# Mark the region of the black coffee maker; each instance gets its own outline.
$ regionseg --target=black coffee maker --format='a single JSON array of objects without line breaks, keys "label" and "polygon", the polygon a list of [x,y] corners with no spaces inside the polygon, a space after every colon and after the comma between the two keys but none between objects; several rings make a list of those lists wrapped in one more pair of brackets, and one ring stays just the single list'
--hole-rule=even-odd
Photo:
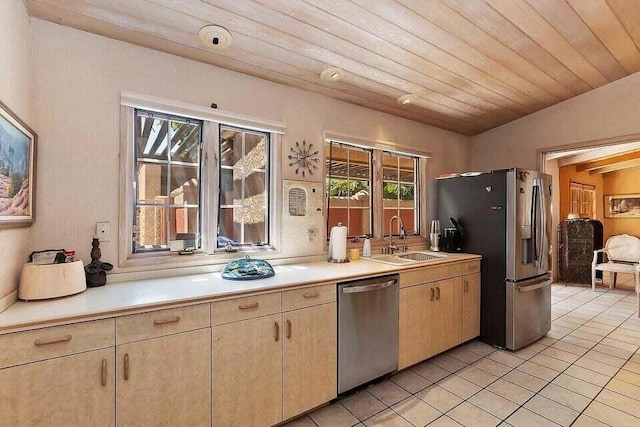
[{"label": "black coffee maker", "polygon": [[441,242],[441,248],[446,252],[462,252],[464,241],[464,230],[460,225],[455,219],[451,217],[450,221],[453,226],[452,228],[444,228],[444,230]]}]

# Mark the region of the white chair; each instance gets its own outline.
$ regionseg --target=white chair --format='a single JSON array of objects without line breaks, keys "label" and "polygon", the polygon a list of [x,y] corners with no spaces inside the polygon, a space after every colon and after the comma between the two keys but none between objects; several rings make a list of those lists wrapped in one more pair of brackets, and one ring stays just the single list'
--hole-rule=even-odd
[{"label": "white chair", "polygon": [[[594,251],[594,255],[592,263],[592,289],[595,290],[596,275],[596,271],[611,272],[612,278],[609,288],[615,287],[618,273],[634,274],[635,280],[635,290],[637,294],[638,302],[638,315],[640,318],[640,239],[626,234],[613,236],[608,239],[604,249]],[[603,253],[603,263],[598,263],[598,253]]]}]

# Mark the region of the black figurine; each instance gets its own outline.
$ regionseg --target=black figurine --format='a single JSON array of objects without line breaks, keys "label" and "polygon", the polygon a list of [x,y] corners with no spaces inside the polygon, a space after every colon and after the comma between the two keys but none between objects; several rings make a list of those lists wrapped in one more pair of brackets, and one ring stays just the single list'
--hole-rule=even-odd
[{"label": "black figurine", "polygon": [[93,238],[92,243],[91,258],[92,262],[84,267],[85,271],[87,287],[98,287],[106,284],[106,272],[114,269],[112,264],[100,261],[101,255],[101,251],[99,245],[99,241],[97,238]]}]

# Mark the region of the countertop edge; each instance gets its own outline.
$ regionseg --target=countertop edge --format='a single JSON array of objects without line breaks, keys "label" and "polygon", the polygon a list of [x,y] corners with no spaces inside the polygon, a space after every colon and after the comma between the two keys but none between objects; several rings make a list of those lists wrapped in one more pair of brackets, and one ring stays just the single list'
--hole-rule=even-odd
[{"label": "countertop edge", "polygon": [[[79,294],[52,300],[26,302],[19,300],[0,314],[0,335],[36,329],[117,317],[182,306],[188,306],[240,297],[279,292],[352,280],[370,276],[396,273],[448,264],[462,263],[482,259],[478,254],[448,254],[452,258],[433,262],[404,265],[394,265],[381,263],[364,259],[355,262],[368,262],[371,271],[329,276],[321,279],[310,278],[276,285],[272,284],[238,290],[232,289],[227,292],[213,292],[197,296],[179,297],[170,298],[149,303],[135,304],[79,313],[62,314],[31,320],[8,322],[2,326],[4,318],[13,315],[20,310],[24,311],[35,310],[37,305],[71,301],[71,299],[80,295],[100,298],[100,290],[105,288],[93,288]],[[120,288],[130,288],[144,282],[146,286],[154,287],[154,282],[160,283],[177,277],[119,282],[108,285],[110,290]],[[323,262],[298,264],[301,267],[320,267],[327,264]],[[202,273],[185,277],[209,276],[216,273]]]}]

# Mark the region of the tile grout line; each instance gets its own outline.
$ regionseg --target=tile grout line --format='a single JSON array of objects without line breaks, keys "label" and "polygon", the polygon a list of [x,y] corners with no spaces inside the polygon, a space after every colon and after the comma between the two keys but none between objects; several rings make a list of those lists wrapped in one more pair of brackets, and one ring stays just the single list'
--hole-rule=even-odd
[{"label": "tile grout line", "polygon": [[[470,348],[465,348],[466,343],[456,346],[480,358],[470,362],[460,359],[450,352],[456,348],[440,353],[463,365],[452,371],[428,359],[420,363],[428,362],[447,374],[435,382],[419,373],[412,370],[413,366],[403,371],[410,372],[429,384],[414,393],[388,377],[384,379],[410,395],[405,397],[392,405],[388,405],[379,398],[365,388],[358,392],[368,392],[378,402],[382,404],[383,409],[361,420],[340,401],[345,398],[335,401],[358,421],[355,425],[363,424],[372,418],[388,410],[409,424],[414,425],[410,420],[391,407],[406,401],[411,398],[415,398],[435,411],[439,415],[428,424],[432,424],[443,418],[459,422],[447,414],[466,402],[473,407],[492,416],[501,423],[508,424],[506,420],[519,410],[523,408],[555,424],[556,422],[524,406],[538,395],[563,407],[578,413],[569,425],[573,425],[581,416],[589,417],[584,412],[602,393],[611,382],[624,368],[638,351],[639,346],[632,342],[640,340],[635,334],[640,334],[640,328],[635,327],[629,322],[633,317],[636,311],[624,317],[610,314],[613,308],[620,303],[626,306],[621,308],[623,312],[627,311],[626,307],[631,291],[616,289],[607,289],[595,295],[588,286],[553,303],[552,307],[562,311],[568,310],[552,320],[552,325],[557,321],[566,321],[573,326],[556,325],[561,328],[569,329],[569,332],[557,332],[559,338],[546,336],[546,343],[539,343],[541,348],[537,350],[529,350],[530,354],[526,359],[507,351],[503,353],[515,357],[520,361],[515,367],[494,359],[490,356],[502,350],[484,343],[491,351],[477,352]],[[513,401],[499,394],[497,396],[516,405],[516,408],[505,417],[499,416],[469,401],[473,397],[486,390],[490,393],[496,394],[488,388],[500,379],[534,394],[521,404]],[[544,396],[540,393],[562,375],[591,384],[599,389],[593,398],[584,395],[561,385],[553,384],[557,387],[580,396],[588,400],[588,404],[580,411],[574,409],[549,397]],[[549,381],[518,369],[527,362],[555,371],[556,370],[532,360],[550,348],[577,357],[573,362],[569,362],[553,355],[545,354],[543,355],[563,363],[569,363],[567,367],[560,371]],[[589,371],[593,370],[575,364],[583,358],[615,368],[615,373],[609,378],[604,386],[600,386],[591,382],[566,373],[573,365]],[[462,401],[443,412],[433,406],[416,395],[428,388],[436,385]],[[439,385],[446,380],[455,376],[480,388],[465,399]],[[516,370],[546,383],[536,392],[504,378]],[[464,369],[471,367],[496,378],[487,384],[482,386],[459,375]],[[474,364],[486,359],[510,369],[501,375],[496,375]],[[608,354],[595,349],[599,345],[623,352],[630,352],[623,345],[634,346],[635,350],[631,351],[631,355],[625,358]],[[609,364],[586,356],[591,352],[600,353],[604,356],[614,358],[625,362],[618,366]],[[581,355],[561,348],[553,347],[559,341],[585,350]],[[580,304],[570,308],[566,307],[558,307],[555,305],[565,302],[570,298],[584,299]],[[632,417],[638,418],[622,409],[601,402],[597,402]],[[567,289],[573,289],[570,285],[559,285],[552,295]],[[624,341],[610,336],[616,332],[628,338],[630,342]],[[615,346],[603,343],[604,339],[617,342],[622,346]],[[588,334],[591,338],[584,338],[572,334],[577,333]],[[580,331],[581,327],[599,331],[595,333],[588,330]],[[571,339],[583,341],[583,345],[574,343]],[[308,414],[307,415],[314,425],[319,426]],[[597,307],[584,307],[591,304]],[[592,341],[594,337],[600,338],[596,341]],[[594,322],[597,326],[587,324]],[[591,345],[586,348],[584,344]]]},{"label": "tile grout line", "polygon": [[[484,410],[485,409],[480,408],[472,403],[473,402],[468,402],[469,399],[478,394],[494,383],[501,379],[517,386],[522,387],[504,378],[507,375],[515,370],[521,365],[532,359],[536,356],[540,354],[547,349],[552,347],[555,343],[559,341],[563,338],[570,335],[570,333],[565,335],[559,339],[554,339],[554,343],[545,346],[545,348],[538,351],[532,356],[528,359],[524,361],[519,365],[513,368],[486,386],[481,388],[480,390],[470,396],[462,402],[447,411],[447,413],[459,406],[463,403],[466,402],[483,411],[488,413],[493,416],[499,419],[496,415]],[[523,408],[528,410],[530,409],[524,407],[530,400],[539,395],[539,393],[561,375],[564,374],[582,381],[585,381],[564,372],[576,363],[574,362],[570,363],[568,367],[558,373],[554,378],[549,381],[539,378],[540,379],[546,382],[546,385],[536,392],[528,399],[524,403],[520,405],[504,419],[501,419],[501,422],[506,422],[507,419],[520,409]],[[623,300],[627,296],[623,296],[625,297],[620,298],[616,301],[612,303],[602,310],[597,314],[592,316],[574,329],[572,332],[583,326],[587,323],[592,320],[599,315],[605,312]],[[584,354],[579,356],[579,357],[576,361],[583,357],[587,353],[600,343],[612,333],[616,330],[633,316],[633,313],[625,319],[612,331],[608,333],[604,336],[584,353]],[[610,289],[606,289],[604,293],[595,296],[589,299],[579,306],[578,306],[566,313],[559,317],[557,320],[583,307],[583,305],[595,300],[596,299],[609,293]],[[576,411],[571,408],[564,405],[563,404],[552,399],[546,398],[564,407],[574,411],[579,412],[577,417],[573,420],[572,425],[580,416],[584,412],[584,408],[582,411]],[[592,403],[606,386],[605,384],[600,390],[596,396],[590,401],[587,407]],[[554,423],[555,421],[548,418],[543,415],[537,413],[534,411],[530,411],[537,415],[542,417]],[[462,368],[441,379],[439,382],[460,371],[465,368]],[[481,360],[489,357],[489,355],[493,354],[497,351],[501,351],[497,348],[496,350],[488,354],[481,359],[478,360]],[[589,289],[585,287],[585,289],[571,296],[574,296]],[[561,361],[563,360],[555,358],[552,356],[547,356]],[[476,368],[484,372],[488,372],[480,368]],[[528,375],[532,375],[523,371],[519,371]],[[493,362],[503,364],[496,361],[491,359]],[[566,390],[574,392],[573,391],[562,387]],[[532,361],[531,363],[538,364]],[[473,366],[470,364],[466,366]],[[534,375],[531,376],[538,378]],[[596,384],[593,385],[600,387]],[[446,413],[442,414],[446,416]],[[507,365],[502,364],[506,367]],[[531,390],[526,389],[530,392]],[[589,341],[588,339],[584,341]],[[631,355],[627,361],[630,359]],[[516,402],[511,402],[516,404]],[[541,366],[545,367],[542,364]],[[585,397],[589,398],[586,395]],[[619,370],[623,368],[619,368]],[[545,398],[545,396],[541,396]],[[513,355],[516,357],[518,356]],[[487,373],[491,374],[490,372]],[[491,392],[490,390],[487,391]],[[455,357],[456,356],[450,356]],[[505,353],[508,354],[510,353]],[[552,368],[547,368],[550,369]],[[586,369],[588,368],[583,368]],[[438,383],[433,383],[436,384]],[[580,393],[575,393],[578,394]],[[461,396],[456,396],[459,397]]]},{"label": "tile grout line", "polygon": [[[565,373],[565,371],[575,364],[577,361],[584,357],[588,352],[593,351],[598,351],[593,349],[599,344],[605,345],[607,344],[602,344],[602,341],[607,338],[608,338],[610,334],[611,334],[617,330],[625,323],[633,317],[636,312],[634,312],[628,316],[612,330],[605,335],[582,355],[577,359],[573,362],[564,370],[557,376],[547,384],[547,385],[552,383],[558,376],[564,374],[583,381],[587,382],[589,382],[573,376],[569,374]],[[626,364],[633,356],[637,350],[639,346],[636,345],[636,351],[632,352],[631,356],[630,356],[626,359],[624,364],[618,368],[617,369],[616,373],[612,376],[610,378],[604,386],[600,387],[599,385],[595,384],[593,384],[601,388],[600,389],[596,395],[592,398],[585,408],[581,411],[577,411],[575,412],[579,412],[577,417],[572,421],[571,425],[573,425],[584,412],[597,398],[602,392],[602,391],[606,389],[606,387]],[[567,334],[566,334],[561,338],[557,341],[559,341],[567,336],[569,336],[574,332],[581,327],[585,325],[597,317],[625,299],[625,298],[629,296],[627,295],[621,298],[620,298],[612,304],[610,305],[605,309],[601,311],[597,314],[593,316],[588,320],[576,328],[571,332]],[[585,304],[594,300],[608,293],[613,289],[607,289],[604,293],[595,297],[590,299],[586,302],[580,306],[566,313],[558,318],[559,319],[571,313],[580,308]],[[567,408],[571,409],[573,409],[566,406],[559,402],[556,402],[552,399],[549,400],[551,400]],[[565,389],[573,392],[577,394],[581,394],[579,393],[574,392],[576,391],[571,390],[565,388]],[[537,392],[536,395],[532,396],[530,400],[537,395],[539,394]],[[612,338],[611,337],[612,340],[621,342],[623,341],[616,340]],[[632,416],[634,416],[623,411],[620,411]],[[620,410],[617,408],[612,408],[618,410]],[[579,292],[577,293],[582,293],[583,291]],[[585,341],[590,341],[591,343],[590,339]],[[599,362],[605,364],[607,364],[603,362]],[[591,370],[587,368],[583,368],[589,370]],[[558,386],[563,388],[565,387],[560,386]],[[604,404],[608,407],[609,405]],[[552,357],[554,356],[550,356],[548,357]],[[555,360],[559,360],[561,359],[557,359]],[[545,418],[547,417],[542,416]],[[616,347],[611,347],[614,348]],[[612,365],[607,365],[610,366]],[[587,416],[589,415],[584,415]]]},{"label": "tile grout line", "polygon": [[[564,372],[567,370],[575,364],[575,362],[573,362],[567,367],[563,370],[558,373],[554,378],[549,381],[542,379],[548,383],[543,387],[526,401],[517,409],[513,412],[510,416],[518,410],[522,408],[529,410],[539,416],[548,420],[553,423],[557,424],[556,422],[545,416],[529,409],[524,407],[526,404],[534,398],[539,395],[542,390],[543,390],[556,379],[561,375],[564,374],[577,379],[585,381],[579,378],[575,377],[571,375]],[[583,357],[584,355],[590,351],[605,338],[609,335],[608,334],[602,338],[590,348],[582,355],[577,359],[576,360],[576,361]],[[566,406],[561,403],[554,400],[541,395],[542,397],[550,400],[562,406],[571,410],[573,410],[572,408]],[[591,319],[598,316],[600,314],[601,314],[619,302],[620,301],[617,301],[609,306],[607,309],[602,310],[599,314],[592,317]],[[575,419],[572,421],[570,425],[573,425],[575,422],[580,416],[584,412],[584,408],[583,411],[575,411],[574,409],[575,412],[579,412]],[[604,295],[610,291],[607,290],[606,292],[600,295],[594,297],[585,302],[585,304],[592,301],[603,295]],[[582,307],[584,304],[583,304],[566,313],[562,316],[560,318],[565,316]],[[575,327],[574,331],[579,328],[583,326],[589,321],[586,321],[576,328]],[[589,403],[587,407],[595,400],[595,396]],[[554,343],[555,345],[555,342],[559,342],[562,338],[561,339],[557,339]],[[539,354],[545,350],[541,350],[541,351],[536,354]],[[549,348],[553,346],[553,343],[552,345],[546,347]],[[569,335],[571,334],[566,334],[563,338]],[[602,389],[598,392],[598,396],[599,394],[603,388],[600,388]],[[553,359],[552,355],[547,357],[552,357]],[[581,291],[580,293],[581,293],[585,291]],[[565,389],[571,391],[573,390]],[[559,360],[561,359],[557,359],[555,360]],[[508,419],[508,417],[504,420]],[[596,385],[597,387],[597,384],[593,384]]]},{"label": "tile grout line", "polygon": [[[496,415],[484,410],[484,409],[480,408],[472,403],[473,402],[468,402],[469,399],[478,394],[482,391],[484,390],[492,384],[496,382],[500,379],[504,379],[503,380],[511,383],[520,387],[522,387],[517,384],[513,383],[507,379],[503,378],[507,375],[515,370],[517,370],[518,366],[519,366],[534,358],[535,356],[540,354],[547,349],[553,346],[556,342],[560,341],[560,339],[554,339],[554,343],[545,346],[545,348],[538,351],[532,356],[528,359],[524,361],[519,365],[513,368],[492,382],[486,386],[481,388],[480,390],[470,396],[462,402],[450,409],[447,413],[454,409],[462,404],[462,403],[467,402],[472,405],[483,411],[488,413],[499,419],[501,418],[496,416]],[[524,407],[530,400],[539,395],[540,391],[541,391],[554,381],[557,378],[564,373],[568,369],[576,363],[574,362],[562,371],[559,372],[554,378],[549,381],[547,381],[541,378],[538,378],[546,382],[546,385],[536,392],[528,399],[522,404],[520,405],[504,419],[501,419],[502,422],[506,422],[507,419],[520,409]],[[624,299],[626,297],[624,297],[615,302],[614,302],[605,309],[601,310],[598,314],[598,315],[603,313],[607,310],[615,305],[620,302],[620,300]],[[601,340],[596,343],[590,348],[581,356],[579,358],[583,357],[586,353],[592,349],[610,334],[608,332],[608,334],[601,338]],[[605,295],[610,291],[606,290],[603,294],[595,296],[586,301],[585,304],[594,300],[595,299],[599,298],[600,296]],[[574,331],[583,326],[589,321],[593,319],[593,318],[598,316],[596,315],[591,317],[591,318],[575,328]],[[560,316],[560,318],[582,307],[583,304],[579,306],[566,313],[562,316]],[[535,414],[555,423],[553,420],[551,420],[543,415],[539,414],[534,411],[531,412],[535,413]],[[559,402],[555,402],[553,399],[548,399],[562,406],[571,410],[574,410],[564,405]],[[483,357],[483,359],[488,357],[491,354],[495,353],[495,351],[490,353]],[[632,314],[623,321],[623,323],[630,318],[633,314]],[[590,404],[595,400],[595,396],[589,403]],[[492,359],[490,359],[496,363],[501,363]],[[581,411],[576,418],[577,419],[582,413]],[[573,378],[577,378],[568,374],[564,374],[570,376]],[[532,361],[531,363],[537,364],[538,363]],[[526,375],[531,375],[523,371],[519,371],[528,374]],[[584,290],[582,291],[575,294],[577,294],[583,292],[584,292]],[[455,372],[457,372],[463,369],[460,369]],[[481,368],[476,368],[481,370],[483,369]],[[553,359],[552,355],[547,357],[552,357]],[[561,362],[560,358],[555,360],[560,360]],[[511,402],[516,404],[518,404],[515,402]],[[506,367],[507,365],[502,364]],[[486,373],[487,371],[482,370]],[[569,335],[568,333],[565,337]],[[444,378],[442,379],[444,379],[448,377],[448,376]],[[547,397],[543,396],[541,396],[545,398]],[[530,409],[526,408],[524,408],[528,410]],[[599,394],[601,391],[597,393]],[[575,420],[571,423],[575,422]],[[518,356],[513,355],[516,357]],[[455,359],[455,356],[451,356],[454,357]],[[533,376],[535,377],[535,375],[532,375]],[[489,392],[491,392],[490,389]],[[510,353],[505,353],[508,354]],[[552,368],[547,368],[550,369]],[[454,374],[456,373],[451,373]]]}]

